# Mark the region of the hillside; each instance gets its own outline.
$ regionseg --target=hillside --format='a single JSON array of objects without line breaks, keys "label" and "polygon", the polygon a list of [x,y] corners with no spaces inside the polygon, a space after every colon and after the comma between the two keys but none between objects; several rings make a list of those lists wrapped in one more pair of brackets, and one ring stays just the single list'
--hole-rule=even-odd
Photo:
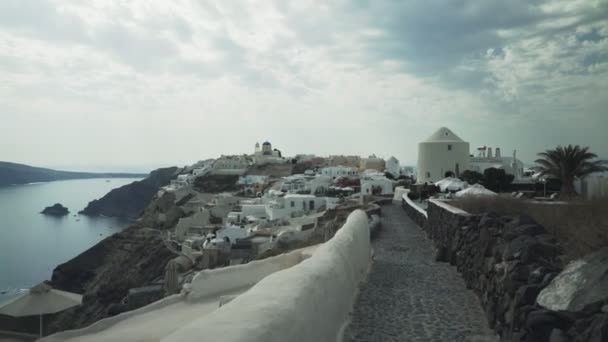
[{"label": "hillside", "polygon": [[150,202],[161,187],[169,184],[171,180],[176,178],[178,167],[170,167],[168,168],[162,168],[151,172],[149,176],[142,180],[134,182],[113,190],[101,198],[92,201],[79,213],[91,216],[102,215],[112,217],[138,218],[146,207]]},{"label": "hillside", "polygon": [[61,180],[76,179],[103,178],[134,178],[145,177],[147,174],[117,173],[94,173],[80,172],[62,171],[45,168],[35,167],[27,165],[13,163],[0,161],[0,186],[4,186],[18,184],[24,184],[36,182],[44,182]]}]

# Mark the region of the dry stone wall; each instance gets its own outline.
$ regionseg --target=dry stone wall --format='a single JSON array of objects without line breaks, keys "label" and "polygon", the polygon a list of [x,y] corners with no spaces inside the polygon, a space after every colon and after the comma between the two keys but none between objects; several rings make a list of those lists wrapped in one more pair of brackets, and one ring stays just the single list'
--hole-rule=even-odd
[{"label": "dry stone wall", "polygon": [[[608,341],[608,299],[600,299],[579,311],[551,310],[543,307],[537,303],[538,294],[553,282],[564,267],[562,263],[562,251],[555,238],[528,216],[501,216],[496,214],[470,215],[439,201],[429,201],[427,212],[428,218],[421,225],[436,247],[435,260],[449,262],[462,274],[468,287],[477,294],[486,313],[489,324],[503,341],[550,342]],[[412,208],[404,201],[404,209],[416,221],[422,221],[418,211]]]},{"label": "dry stone wall", "polygon": [[406,212],[409,217],[420,227],[424,227],[425,223],[426,223],[427,217],[423,211],[416,207],[416,206],[408,196],[409,191],[405,191],[401,198],[402,207]]}]

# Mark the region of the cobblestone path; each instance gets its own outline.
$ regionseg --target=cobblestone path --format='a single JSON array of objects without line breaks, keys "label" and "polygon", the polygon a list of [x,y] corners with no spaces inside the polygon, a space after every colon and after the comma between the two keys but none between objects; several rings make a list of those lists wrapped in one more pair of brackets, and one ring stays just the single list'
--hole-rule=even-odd
[{"label": "cobblestone path", "polygon": [[431,242],[425,237],[425,233],[407,216],[398,203],[383,207],[382,230],[373,244],[374,252],[374,259],[367,283],[363,284],[351,318],[351,322],[344,332],[343,342],[377,341],[388,342],[446,341],[450,342],[467,341],[495,341],[493,334],[487,325],[486,317],[475,294],[467,289],[456,269],[448,264],[434,262]]}]

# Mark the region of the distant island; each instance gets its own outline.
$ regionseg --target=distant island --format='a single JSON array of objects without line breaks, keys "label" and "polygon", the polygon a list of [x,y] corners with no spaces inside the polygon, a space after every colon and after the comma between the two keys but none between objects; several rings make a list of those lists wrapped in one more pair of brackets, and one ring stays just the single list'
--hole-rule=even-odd
[{"label": "distant island", "polygon": [[62,171],[45,168],[35,167],[27,165],[13,163],[0,161],[0,186],[4,186],[20,184],[25,184],[37,182],[45,182],[61,180],[78,179],[105,178],[142,178],[147,176],[147,174],[123,173],[94,173],[82,172]]},{"label": "distant island", "polygon": [[69,214],[69,210],[61,204],[57,203],[52,206],[46,207],[41,213],[46,215],[57,216],[64,216]]}]

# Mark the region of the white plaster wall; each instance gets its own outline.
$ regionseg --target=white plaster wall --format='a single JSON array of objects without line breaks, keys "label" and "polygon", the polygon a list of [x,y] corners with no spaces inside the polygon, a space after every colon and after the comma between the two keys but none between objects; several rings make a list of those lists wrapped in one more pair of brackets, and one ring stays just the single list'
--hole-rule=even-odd
[{"label": "white plaster wall", "polygon": [[[449,171],[456,172],[455,164],[458,164],[461,173],[469,168],[469,142],[447,141],[441,142],[423,142],[419,144],[418,165],[418,173],[417,182],[419,183],[439,181],[445,177],[445,172]],[[452,149],[448,151],[448,145],[452,145]],[[427,177],[427,172],[430,172],[430,177]]]},{"label": "white plaster wall", "polygon": [[266,212],[267,206],[265,205],[242,205],[241,209],[242,215],[242,217],[250,216],[261,217],[266,217],[267,215],[267,210]]},{"label": "white plaster wall", "polygon": [[409,189],[407,189],[401,186],[399,186],[395,188],[395,190],[393,200],[396,201],[401,201],[403,195],[408,193],[409,191]]},{"label": "white plaster wall", "polygon": [[342,166],[340,165],[341,166],[336,166],[326,167],[321,169],[321,173],[323,176],[327,176],[332,178],[339,177],[344,177],[353,176],[358,174],[358,170],[354,168]]},{"label": "white plaster wall", "polygon": [[161,340],[165,342],[181,342],[200,341],[205,335],[222,342],[311,342],[333,342],[337,340],[353,304],[359,283],[365,278],[370,262],[370,246],[368,220],[367,215],[360,209],[350,215],[345,224],[332,239],[318,248],[312,257],[291,268],[273,274],[263,279],[247,292],[241,295],[204,318],[196,320]]},{"label": "white plaster wall", "polygon": [[229,238],[231,243],[235,243],[237,239],[242,239],[248,236],[248,234],[247,229],[242,228],[238,227],[226,227],[217,231],[216,236],[219,239],[224,239],[225,237]]},{"label": "white plaster wall", "polygon": [[207,297],[253,285],[272,273],[291,267],[302,261],[303,257],[299,251],[296,251],[266,259],[251,262],[246,264],[210,270],[204,270],[195,275],[188,289],[188,294],[186,299],[189,301],[196,301],[201,299]]},{"label": "white plaster wall", "polygon": [[[278,271],[296,264],[302,260],[310,257],[318,247],[314,246],[293,251],[289,253],[243,265],[233,266],[222,269],[204,271],[208,277],[197,278],[196,287],[184,291],[180,294],[170,296],[141,308],[101,320],[85,328],[57,333],[42,339],[47,342],[72,341],[158,341],[174,331],[179,329],[198,317],[191,314],[206,315],[217,308],[217,301],[227,294],[239,294],[259,280],[273,271]],[[154,326],[146,326],[148,320],[154,320]],[[209,276],[218,278],[209,281]],[[168,315],[167,319],[162,319],[163,315]],[[189,316],[185,320],[184,315]]]},{"label": "white plaster wall", "polygon": [[372,194],[372,186],[378,186],[382,188],[381,195],[388,195],[393,194],[393,182],[387,179],[386,180],[378,179],[372,179],[370,180],[361,180],[361,192],[365,194]]},{"label": "white plaster wall", "polygon": [[143,315],[175,304],[183,300],[182,295],[177,294],[162,299],[158,301],[138,309],[122,313],[118,315],[106,318],[98,321],[86,327],[79,329],[69,330],[57,333],[38,340],[38,341],[51,342],[57,342],[79,337],[89,334],[93,334],[111,328],[111,327],[132,317]]},{"label": "white plaster wall", "polygon": [[340,199],[336,197],[325,197],[326,208],[329,209],[335,209],[338,205],[340,201]]},{"label": "white plaster wall", "polygon": [[407,190],[403,193],[402,198],[405,202],[406,201],[407,204],[422,214],[427,218],[428,218],[428,214],[427,214],[426,210],[425,210],[421,208],[408,197],[409,190]]}]

